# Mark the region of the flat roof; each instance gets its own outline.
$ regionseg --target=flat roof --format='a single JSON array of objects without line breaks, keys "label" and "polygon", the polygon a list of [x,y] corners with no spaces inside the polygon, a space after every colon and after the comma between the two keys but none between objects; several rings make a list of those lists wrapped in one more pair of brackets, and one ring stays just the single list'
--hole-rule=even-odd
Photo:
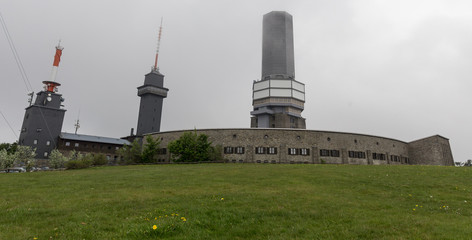
[{"label": "flat roof", "polygon": [[66,140],[85,141],[90,142],[105,143],[109,144],[126,145],[124,144],[129,145],[130,143],[129,141],[122,139],[117,138],[113,138],[97,136],[79,134],[67,133],[63,132],[60,134],[60,138]]}]

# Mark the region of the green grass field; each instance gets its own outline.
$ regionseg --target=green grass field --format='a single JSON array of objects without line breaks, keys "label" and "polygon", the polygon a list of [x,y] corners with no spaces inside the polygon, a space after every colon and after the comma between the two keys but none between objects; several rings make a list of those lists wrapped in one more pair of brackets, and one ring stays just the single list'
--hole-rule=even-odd
[{"label": "green grass field", "polygon": [[416,166],[297,165],[253,164],[192,164],[188,165],[161,165],[104,167],[80,170],[6,174],[0,174],[0,239],[156,239],[160,238],[177,239],[472,239],[472,168]]}]

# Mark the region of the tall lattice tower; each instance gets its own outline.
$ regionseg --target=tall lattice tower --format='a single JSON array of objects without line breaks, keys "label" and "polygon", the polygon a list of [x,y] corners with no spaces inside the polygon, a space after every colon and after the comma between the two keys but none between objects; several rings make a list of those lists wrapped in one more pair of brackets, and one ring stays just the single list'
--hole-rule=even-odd
[{"label": "tall lattice tower", "polygon": [[292,16],[286,12],[282,11],[273,11],[264,15],[263,20],[262,68],[261,80],[253,82],[253,111],[251,111],[251,128],[297,128],[306,129],[305,119],[300,114],[304,110],[305,94],[305,85],[295,80],[294,56],[293,33],[293,25]]},{"label": "tall lattice tower", "polygon": [[137,129],[137,135],[141,136],[145,134],[160,131],[161,118],[162,114],[163,99],[167,97],[168,88],[164,88],[164,75],[159,72],[158,63],[158,59],[160,43],[162,31],[162,18],[161,21],[161,25],[159,29],[159,34],[154,66],[152,68],[151,72],[145,75],[144,85],[138,87],[138,96],[141,98],[140,101]]},{"label": "tall lattice tower", "polygon": [[30,146],[36,149],[36,158],[48,158],[48,157],[52,150],[56,148],[60,133],[62,128],[65,111],[61,105],[64,100],[61,94],[57,94],[58,88],[61,84],[55,81],[63,48],[59,43],[56,48],[56,49],[50,81],[43,81],[44,86],[44,90],[37,93],[35,102],[32,104],[33,93],[29,95],[31,96],[30,105],[26,109],[19,140],[20,145]]}]

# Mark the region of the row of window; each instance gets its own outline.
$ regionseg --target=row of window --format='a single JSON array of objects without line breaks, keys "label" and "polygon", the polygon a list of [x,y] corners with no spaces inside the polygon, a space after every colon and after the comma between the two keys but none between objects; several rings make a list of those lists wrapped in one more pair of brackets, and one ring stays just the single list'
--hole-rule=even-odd
[{"label": "row of window", "polygon": [[310,155],[310,149],[306,148],[289,148],[288,150],[288,154],[291,155],[301,155],[306,156]]},{"label": "row of window", "polygon": [[[256,147],[255,150],[255,154],[267,154],[274,155],[278,153],[278,151],[277,147]],[[288,154],[291,155],[310,155],[310,150],[306,148],[288,148]],[[244,154],[245,152],[245,148],[243,147],[224,147],[224,154]]]},{"label": "row of window", "polygon": [[366,156],[365,152],[359,151],[348,151],[348,154],[349,158],[356,158],[365,159],[366,157]]},{"label": "row of window", "polygon": [[386,160],[386,155],[381,153],[372,153],[372,156],[373,160]]},{"label": "row of window", "polygon": [[407,157],[402,157],[395,155],[391,155],[390,158],[391,161],[396,162],[402,162],[409,163],[409,158]]},{"label": "row of window", "polygon": [[239,154],[244,154],[245,152],[245,148],[243,147],[224,147],[224,153],[227,154],[234,154],[232,153]]},{"label": "row of window", "polygon": [[[306,156],[310,155],[310,149],[306,148],[288,148],[288,155],[301,155]],[[277,147],[255,147],[255,154],[277,154]],[[320,156],[325,157],[340,157],[340,151],[338,150],[324,149],[320,149]],[[224,147],[224,154],[245,154],[245,148],[243,147]],[[362,151],[348,151],[349,158],[353,158],[366,159],[366,153]],[[394,162],[402,162],[409,163],[409,158],[405,157],[402,157],[394,155],[390,155],[390,160]],[[382,153],[372,153],[372,160],[386,160],[386,155]]]},{"label": "row of window", "polygon": [[[34,139],[33,142],[34,145],[38,145],[38,140],[36,139]],[[51,142],[52,141],[47,140],[46,142],[46,146],[50,146]]]},{"label": "row of window", "polygon": [[340,157],[340,151],[338,150],[334,150],[320,149],[320,156],[325,156],[336,157]]},{"label": "row of window", "polygon": [[[67,147],[71,146],[71,142],[67,142],[69,141],[65,142],[65,146],[67,146]],[[78,147],[81,145],[77,142],[75,142],[74,145],[74,147]],[[112,146],[107,146],[107,147],[110,151],[112,148]],[[104,146],[103,145],[99,145],[100,147],[98,148],[103,149]],[[88,144],[83,144],[83,147],[88,147]],[[95,145],[93,144],[92,143],[91,148],[95,148]],[[117,146],[116,145],[115,150],[117,150],[120,148]]]}]

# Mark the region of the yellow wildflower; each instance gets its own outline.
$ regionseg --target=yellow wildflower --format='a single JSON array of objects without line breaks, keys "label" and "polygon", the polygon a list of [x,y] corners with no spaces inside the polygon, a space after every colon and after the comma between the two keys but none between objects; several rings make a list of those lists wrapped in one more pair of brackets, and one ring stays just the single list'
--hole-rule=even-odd
[{"label": "yellow wildflower", "polygon": [[154,229],[152,230],[154,230],[158,229],[157,228],[156,224],[155,226],[154,224],[152,228]]},{"label": "yellow wildflower", "polygon": [[222,202],[224,199],[225,198],[221,198]]}]

